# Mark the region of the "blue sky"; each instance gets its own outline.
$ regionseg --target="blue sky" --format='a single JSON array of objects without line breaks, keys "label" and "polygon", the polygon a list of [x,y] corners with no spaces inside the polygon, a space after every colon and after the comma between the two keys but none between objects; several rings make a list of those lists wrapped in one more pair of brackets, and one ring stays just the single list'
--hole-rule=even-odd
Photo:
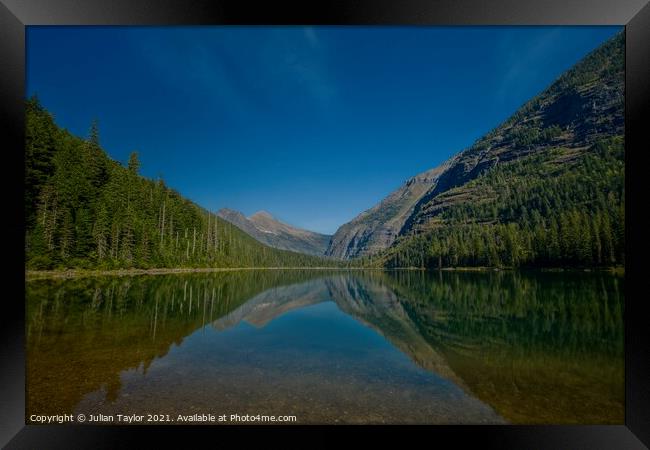
[{"label": "blue sky", "polygon": [[163,177],[167,184],[213,212],[225,206],[249,215],[262,209],[293,225],[327,233],[374,205],[410,177],[434,167],[470,144],[507,118],[528,99],[541,91],[580,59],[622,28],[614,27],[225,27],[27,27],[27,95],[36,93],[59,125],[80,136],[86,136],[92,119],[98,119],[101,144],[111,157],[125,163],[131,150],[139,151],[144,177]]}]

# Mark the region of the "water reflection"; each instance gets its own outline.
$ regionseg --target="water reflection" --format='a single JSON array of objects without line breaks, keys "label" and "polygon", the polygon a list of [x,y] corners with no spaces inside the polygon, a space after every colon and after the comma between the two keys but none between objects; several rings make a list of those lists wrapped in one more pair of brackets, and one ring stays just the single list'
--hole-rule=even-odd
[{"label": "water reflection", "polygon": [[300,423],[622,423],[624,394],[623,361],[623,278],[602,274],[259,271],[225,273],[32,281],[27,283],[28,388],[27,414],[120,412],[296,414]]}]

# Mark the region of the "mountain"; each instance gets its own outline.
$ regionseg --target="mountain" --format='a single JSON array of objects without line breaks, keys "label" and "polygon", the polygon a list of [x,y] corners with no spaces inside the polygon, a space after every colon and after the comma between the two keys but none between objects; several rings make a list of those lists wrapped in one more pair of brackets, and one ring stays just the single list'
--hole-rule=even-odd
[{"label": "mountain", "polygon": [[436,185],[440,176],[448,166],[444,165],[420,174],[410,179],[406,183],[375,206],[361,214],[351,221],[341,226],[333,236],[325,254],[329,256],[346,259],[372,254],[389,247],[395,240],[400,233],[407,220],[413,215],[414,209],[420,200]]},{"label": "mountain", "polygon": [[271,248],[259,242],[229,222],[206,210],[165,185],[163,179],[151,180],[140,176],[137,153],[133,152],[126,167],[110,158],[100,146],[97,125],[92,126],[89,138],[82,139],[57,126],[49,112],[34,97],[26,101],[25,197],[26,241],[26,265],[28,269],[98,268],[102,269],[168,267],[244,267],[315,266],[332,265],[337,262],[305,254]]},{"label": "mountain", "polygon": [[[333,237],[326,254],[346,258],[378,254],[383,263],[390,266],[416,266],[469,264],[499,265],[525,261],[575,263],[619,263],[623,260],[624,188],[624,35],[620,32],[558,78],[549,88],[525,104],[501,125],[438,167],[413,178],[377,205],[339,228]],[[597,239],[585,242],[584,227],[590,228],[587,234]],[[550,249],[552,235],[559,242],[553,245],[566,248]]]},{"label": "mountain", "polygon": [[256,239],[261,242],[256,235],[260,233],[259,232],[253,223],[246,218],[241,212],[227,208],[223,208],[218,210],[216,214],[219,217],[229,222]]},{"label": "mountain", "polygon": [[316,278],[305,282],[270,288],[251,298],[242,305],[215,321],[212,325],[215,329],[224,330],[231,328],[244,321],[258,328],[262,328],[279,316],[291,311],[330,300],[325,289],[318,289],[323,283],[322,279]]},{"label": "mountain", "polygon": [[240,212],[225,208],[218,211],[217,215],[231,223],[259,241],[274,248],[319,256],[323,256],[332,236],[297,228],[279,221],[266,211],[260,211],[247,218]]},{"label": "mountain", "polygon": [[273,287],[258,294],[213,322],[211,326],[220,331],[229,329],[244,321],[258,328],[262,328],[281,315],[324,302],[334,301],[339,309],[384,337],[422,368],[454,382],[458,386],[466,390],[464,382],[451,369],[434,347],[422,338],[421,332],[408,314],[403,305],[407,299],[397,296],[392,285],[392,280],[383,273],[363,273],[354,277],[349,274],[331,273],[325,276],[294,284]]}]

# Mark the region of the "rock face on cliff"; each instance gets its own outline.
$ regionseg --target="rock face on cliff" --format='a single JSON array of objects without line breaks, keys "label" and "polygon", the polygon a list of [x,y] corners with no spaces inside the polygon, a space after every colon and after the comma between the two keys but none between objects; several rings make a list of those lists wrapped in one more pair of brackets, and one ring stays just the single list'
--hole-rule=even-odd
[{"label": "rock face on cliff", "polygon": [[265,211],[258,212],[248,217],[237,211],[225,208],[218,211],[217,215],[231,223],[259,241],[272,247],[280,249],[321,256],[326,252],[331,236],[294,227],[279,221]]},{"label": "rock face on cliff", "polygon": [[361,214],[351,221],[340,227],[332,238],[325,255],[345,259],[372,254],[390,246],[399,234],[406,221],[414,213],[414,208],[426,193],[436,186],[440,175],[453,163],[453,159],[439,167],[420,174],[410,179],[406,183],[375,206]]},{"label": "rock face on cliff", "polygon": [[333,237],[326,254],[346,259],[374,254],[391,246],[397,238],[419,232],[429,227],[447,207],[461,203],[480,203],[486,194],[472,191],[471,183],[496,165],[505,164],[533,155],[560,148],[564,149],[559,164],[578,157],[603,137],[620,136],[624,134],[624,35],[620,33],[597,49],[556,80],[549,88],[525,104],[501,125],[437,168],[416,176],[375,206],[339,228]]}]

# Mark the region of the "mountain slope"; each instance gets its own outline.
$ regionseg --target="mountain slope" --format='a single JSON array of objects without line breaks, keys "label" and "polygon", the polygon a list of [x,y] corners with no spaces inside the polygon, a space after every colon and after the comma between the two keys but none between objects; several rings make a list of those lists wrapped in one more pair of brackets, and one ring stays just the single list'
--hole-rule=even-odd
[{"label": "mountain slope", "polygon": [[227,208],[223,208],[218,210],[216,214],[219,217],[229,222],[259,241],[260,240],[257,235],[259,233],[257,229],[254,224],[249,221],[241,212]]},{"label": "mountain slope", "polygon": [[405,234],[412,230],[428,223],[431,218],[438,215],[450,198],[441,194],[476,178],[498,164],[508,163],[530,155],[544,153],[551,149],[562,148],[569,150],[560,161],[564,163],[579,157],[599,140],[613,136],[622,136],[624,131],[624,83],[623,70],[624,45],[623,36],[619,35],[588,56],[573,68],[564,74],[544,92],[527,103],[507,121],[457,156],[455,164],[442,174],[439,184],[423,196],[401,234]]},{"label": "mountain slope", "polygon": [[149,180],[138,175],[139,164],[136,153],[132,154],[127,168],[109,158],[100,146],[97,128],[93,126],[88,140],[81,139],[56,126],[52,117],[39,103],[35,97],[26,102],[26,191],[25,195],[26,233],[26,267],[32,269],[92,268],[209,267],[319,266],[336,263],[322,258],[271,248],[257,241],[228,222],[218,217],[166,186],[162,180]]},{"label": "mountain slope", "polygon": [[260,211],[247,218],[240,212],[225,208],[217,212],[218,216],[228,221],[259,241],[265,244],[275,248],[319,256],[323,256],[332,236],[318,233],[294,227],[279,221],[265,211]]},{"label": "mountain slope", "polygon": [[[538,214],[558,213],[560,205],[567,211],[575,209],[580,204],[599,202],[612,223],[618,221],[614,199],[604,206],[598,192],[612,193],[617,199],[622,200],[620,189],[623,175],[619,162],[623,161],[622,142],[624,127],[623,105],[624,81],[624,35],[620,33],[590,54],[539,95],[528,102],[504,123],[439,167],[435,182],[431,182],[424,193],[415,196],[415,202],[387,233],[381,226],[367,226],[368,211],[338,229],[327,252],[347,258],[378,253],[398,244],[409,236],[429,232],[443,225],[465,226],[470,223],[493,224],[517,223],[521,217],[523,196],[534,202],[541,201],[525,180],[537,177],[547,181],[566,173],[568,168],[579,169],[589,155],[593,164],[602,163],[602,172],[584,174],[595,179],[574,180],[572,187],[595,182],[601,176],[601,184],[592,184],[591,193],[561,203],[560,198],[573,195],[573,191],[555,192],[547,211],[536,208]],[[424,264],[426,246],[431,244],[430,239],[400,254],[390,264],[410,263],[419,266]],[[502,183],[498,190],[487,186],[485,176],[492,176],[491,182],[499,185],[504,175],[499,171],[512,172],[508,167],[519,163],[524,165],[510,181],[523,190],[517,191]],[[392,197],[408,188],[404,186],[370,210],[374,217],[391,217]],[[334,248],[335,243],[347,243],[347,252]],[[550,229],[550,222],[540,226]],[[540,205],[527,204],[527,208]]]},{"label": "mountain slope", "polygon": [[425,194],[435,187],[441,174],[445,172],[446,166],[444,165],[418,175],[410,179],[402,186],[372,208],[364,212],[351,221],[341,226],[333,236],[325,254],[329,256],[346,259],[353,257],[371,254],[390,246],[399,234],[406,221],[413,213],[415,207]]}]

